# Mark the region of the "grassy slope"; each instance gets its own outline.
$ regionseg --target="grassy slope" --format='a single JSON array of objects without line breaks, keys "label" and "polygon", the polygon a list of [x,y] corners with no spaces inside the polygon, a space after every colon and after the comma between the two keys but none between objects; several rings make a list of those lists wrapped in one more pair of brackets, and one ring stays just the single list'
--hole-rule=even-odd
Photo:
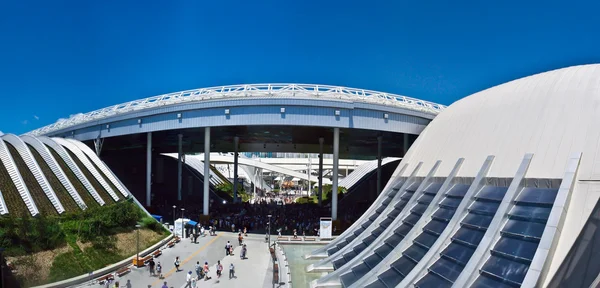
[{"label": "grassy slope", "polygon": [[[113,190],[121,199],[122,195],[114,184],[110,180],[98,167],[90,158],[90,162],[91,162],[93,166],[107,183],[108,183],[112,190]],[[88,158],[89,160],[89,157]]]},{"label": "grassy slope", "polygon": [[[131,201],[122,201],[106,206],[93,208],[89,210],[41,219],[38,217],[30,219],[25,229],[22,218],[0,218],[5,224],[14,223],[13,228],[4,227],[0,224],[0,243],[14,243],[6,254],[17,267],[16,277],[24,287],[39,285],[59,281],[88,273],[118,262],[135,254],[136,250],[136,231],[134,226],[137,222],[143,225],[140,231],[140,249],[144,250],[168,236],[168,232],[152,218],[148,217]],[[46,238],[39,238],[40,230],[44,227],[55,227],[52,233],[45,232],[47,237],[62,235],[61,239],[44,248],[40,245],[47,243]],[[42,219],[47,225],[41,224]],[[105,228],[97,227],[99,224]],[[10,233],[7,229],[12,229]],[[23,231],[28,231],[25,235]]]},{"label": "grassy slope", "polygon": [[67,150],[67,151],[71,157],[75,162],[84,175],[92,185],[97,192],[100,196],[107,204],[116,202],[114,200],[106,190],[83,164],[73,153]]},{"label": "grassy slope", "polygon": [[0,159],[0,190],[6,203],[8,209],[10,214],[17,215],[24,215],[24,213],[29,213],[27,208],[17,189],[9,175],[7,170]]},{"label": "grassy slope", "polygon": [[31,171],[15,148],[11,144],[7,143],[6,144],[20,173],[39,211],[45,215],[57,215],[57,211],[48,198],[44,191]]},{"label": "grassy slope", "polygon": [[77,177],[71,170],[61,157],[51,148],[47,147],[52,154],[67,177],[73,185],[76,190],[88,208],[90,208],[99,206],[98,202],[93,198],[87,189],[83,185]]},{"label": "grassy slope", "polygon": [[73,198],[70,195],[66,189],[52,171],[48,165],[43,159],[39,153],[34,148],[30,146],[29,148],[35,159],[51,186],[58,198],[61,203],[67,212],[74,212],[80,209]]}]

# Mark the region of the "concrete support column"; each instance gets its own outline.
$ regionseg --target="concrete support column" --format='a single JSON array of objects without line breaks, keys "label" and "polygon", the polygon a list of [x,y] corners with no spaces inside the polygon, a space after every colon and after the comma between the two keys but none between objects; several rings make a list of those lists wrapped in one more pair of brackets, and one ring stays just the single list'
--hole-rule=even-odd
[{"label": "concrete support column", "polygon": [[151,184],[152,168],[151,170],[152,164],[152,132],[148,132],[147,135],[147,144],[146,175],[146,206],[151,206]]},{"label": "concrete support column", "polygon": [[258,168],[256,168],[254,169],[253,182],[252,180],[253,188],[253,199],[256,198],[257,183],[258,173]]},{"label": "concrete support column", "polygon": [[318,205],[321,206],[322,204],[322,187],[323,167],[323,150],[324,138],[322,137],[320,138],[319,139],[319,166],[318,171],[319,169],[318,176]]},{"label": "concrete support column", "polygon": [[409,135],[407,134],[403,134],[403,149],[404,153],[403,157],[405,156],[409,148]]},{"label": "concrete support column", "polygon": [[338,179],[339,171],[338,173],[339,163],[339,128],[334,128],[333,147],[333,164],[332,191],[331,208],[332,216],[332,220],[337,220],[337,213],[338,197],[337,193],[338,187]]},{"label": "concrete support column", "polygon": [[209,214],[209,198],[210,192],[209,194],[210,174],[210,127],[205,127],[204,148],[204,165],[203,196],[203,215],[208,216]]},{"label": "concrete support column", "polygon": [[178,200],[181,201],[182,199],[181,188],[182,190],[182,143],[182,139],[183,135],[182,134],[178,134],[178,176],[177,180],[178,186],[177,185],[178,196]]},{"label": "concrete support column", "polygon": [[381,169],[382,161],[382,136],[378,136],[377,139],[378,143],[377,158],[377,190],[376,192],[378,196],[381,193],[382,181]]},{"label": "concrete support column", "polygon": [[239,137],[235,136],[237,137],[234,137],[234,175],[233,180],[234,178],[233,187],[233,201],[234,203],[238,203],[238,155]]},{"label": "concrete support column", "polygon": [[310,197],[312,190],[311,175],[312,165],[310,156],[309,155],[307,168],[308,186],[308,191],[307,196]]}]

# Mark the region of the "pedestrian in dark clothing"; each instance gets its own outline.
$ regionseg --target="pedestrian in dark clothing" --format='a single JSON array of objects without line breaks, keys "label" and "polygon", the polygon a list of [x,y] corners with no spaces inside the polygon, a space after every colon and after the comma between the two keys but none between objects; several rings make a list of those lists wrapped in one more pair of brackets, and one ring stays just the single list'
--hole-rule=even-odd
[{"label": "pedestrian in dark clothing", "polygon": [[149,265],[150,275],[153,276],[155,275],[155,263],[152,258],[149,262]]},{"label": "pedestrian in dark clothing", "polygon": [[232,262],[229,267],[229,279],[231,279],[235,277],[234,274],[234,266]]}]

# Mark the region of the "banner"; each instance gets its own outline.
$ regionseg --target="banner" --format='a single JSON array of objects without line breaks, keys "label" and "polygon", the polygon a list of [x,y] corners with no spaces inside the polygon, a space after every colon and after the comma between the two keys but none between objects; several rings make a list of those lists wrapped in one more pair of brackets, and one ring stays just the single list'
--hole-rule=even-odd
[{"label": "banner", "polygon": [[320,238],[325,239],[331,239],[332,237],[332,218],[320,218]]}]

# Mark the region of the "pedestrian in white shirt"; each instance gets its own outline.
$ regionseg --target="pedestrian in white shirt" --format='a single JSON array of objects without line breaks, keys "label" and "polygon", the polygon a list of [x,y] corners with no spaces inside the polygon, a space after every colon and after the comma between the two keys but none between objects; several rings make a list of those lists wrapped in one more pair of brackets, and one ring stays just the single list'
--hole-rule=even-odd
[{"label": "pedestrian in white shirt", "polygon": [[186,286],[185,284],[184,288],[188,288],[188,287],[192,288],[192,271],[189,271],[186,275]]}]

